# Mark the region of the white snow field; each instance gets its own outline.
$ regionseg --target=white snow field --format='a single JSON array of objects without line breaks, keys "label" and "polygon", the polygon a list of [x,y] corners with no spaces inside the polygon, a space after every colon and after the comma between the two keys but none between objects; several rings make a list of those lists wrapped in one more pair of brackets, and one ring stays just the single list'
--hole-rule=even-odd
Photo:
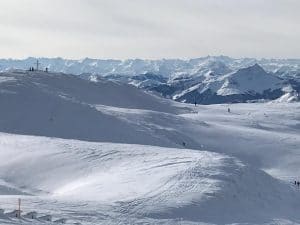
[{"label": "white snow field", "polygon": [[[300,180],[300,104],[280,101],[227,105],[194,106],[161,99],[130,86],[106,82],[95,83],[82,80],[72,75],[19,71],[0,74],[0,210],[0,224],[87,224],[279,224],[300,224],[300,189],[293,184],[294,180]],[[8,214],[16,209],[18,197],[22,199],[22,215],[20,219]],[[31,212],[37,212],[36,219],[28,216]],[[44,220],[51,217],[52,222]]]}]

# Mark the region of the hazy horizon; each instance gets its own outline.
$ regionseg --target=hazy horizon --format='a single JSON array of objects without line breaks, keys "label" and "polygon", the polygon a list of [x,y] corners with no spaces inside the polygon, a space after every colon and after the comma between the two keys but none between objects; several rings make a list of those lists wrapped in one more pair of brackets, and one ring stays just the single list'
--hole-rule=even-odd
[{"label": "hazy horizon", "polygon": [[189,57],[191,58],[186,57],[170,58],[95,58],[86,56],[81,58],[69,58],[58,56],[48,57],[44,56],[40,56],[34,57],[36,56],[30,56],[21,58],[9,58],[1,57],[0,60],[24,60],[32,58],[37,59],[55,59],[72,60],[76,61],[88,59],[95,60],[118,60],[122,61],[127,60],[147,60],[151,61],[162,60],[189,60],[206,58],[211,57],[228,57],[232,59],[249,59],[264,60],[262,59],[271,60],[300,60],[300,56],[299,58],[291,58],[267,57],[246,57],[248,56],[242,57],[234,57],[226,55],[206,55],[208,56]]}]

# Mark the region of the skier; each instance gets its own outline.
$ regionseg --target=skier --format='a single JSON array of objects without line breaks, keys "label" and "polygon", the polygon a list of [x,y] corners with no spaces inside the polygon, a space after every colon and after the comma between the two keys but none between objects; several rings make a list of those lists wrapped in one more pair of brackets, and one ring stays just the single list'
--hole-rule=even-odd
[{"label": "skier", "polygon": [[297,183],[298,188],[299,188],[300,182],[298,180]]},{"label": "skier", "polygon": [[183,141],[182,144],[185,148],[186,144],[185,141],[184,143]]},{"label": "skier", "polygon": [[297,181],[294,181],[294,184],[297,185]]},{"label": "skier", "polygon": [[196,107],[197,103],[197,102],[195,101],[194,103]]},{"label": "skier", "polygon": [[228,108],[228,113],[230,113],[230,108]]}]

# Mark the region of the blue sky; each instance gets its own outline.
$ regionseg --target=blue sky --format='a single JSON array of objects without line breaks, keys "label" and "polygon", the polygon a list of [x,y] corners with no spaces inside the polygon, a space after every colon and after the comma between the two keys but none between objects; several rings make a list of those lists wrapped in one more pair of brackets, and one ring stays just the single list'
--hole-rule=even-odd
[{"label": "blue sky", "polygon": [[190,58],[209,55],[228,55],[234,57],[300,58],[300,27],[300,0],[295,0],[0,0],[0,58],[22,58],[30,56],[62,57],[75,59],[87,57],[98,58],[147,58],[151,59],[162,58]]}]

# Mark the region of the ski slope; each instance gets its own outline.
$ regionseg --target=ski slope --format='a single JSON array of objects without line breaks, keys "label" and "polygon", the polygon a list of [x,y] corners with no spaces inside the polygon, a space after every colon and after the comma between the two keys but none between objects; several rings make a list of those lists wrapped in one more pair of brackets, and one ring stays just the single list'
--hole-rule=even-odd
[{"label": "ski slope", "polygon": [[[0,91],[0,210],[0,224],[56,224],[66,218],[68,224],[265,224],[300,224],[300,190],[291,183],[295,180],[299,180],[300,110],[300,103],[272,102],[223,105],[196,106],[174,102],[154,96],[133,87],[109,82],[89,82],[70,75],[35,72],[31,73],[19,71],[1,74]],[[22,198],[23,216],[21,220],[11,217],[7,213],[15,209],[18,197]],[[38,219],[25,218],[25,214],[36,210]],[[53,222],[43,221],[46,215],[52,216]]]},{"label": "ski slope", "polygon": [[163,112],[168,113],[179,113],[182,109],[173,106],[169,101],[159,100],[157,96],[150,95],[134,87],[127,85],[121,85],[110,82],[101,82],[95,83],[86,81],[75,76],[56,73],[32,72],[19,71],[15,72],[1,74],[0,77],[6,82],[0,82],[0,101],[2,105],[0,113],[0,131],[10,133],[34,135],[94,141],[119,142],[124,143],[150,144],[157,143],[161,145],[167,146],[171,143],[165,143],[164,138],[152,136],[146,131],[141,131],[139,127],[134,127],[133,125],[123,121],[116,117],[99,112],[95,107],[97,105],[103,105],[129,109],[139,109]]},{"label": "ski slope", "polygon": [[[108,216],[108,221],[94,214],[95,219],[104,224],[111,222],[111,217],[124,218],[138,222],[140,217],[153,219],[155,221],[165,220],[169,223],[178,218],[184,221],[198,221],[214,223],[250,222],[258,222],[282,216],[295,216],[299,205],[300,195],[287,185],[275,179],[263,172],[246,165],[237,159],[221,154],[202,151],[136,145],[86,142],[80,141],[15,135],[1,134],[0,139],[1,147],[0,158],[5,160],[1,160],[0,177],[10,184],[21,188],[30,196],[25,197],[24,204],[26,208],[38,210],[35,204],[45,204],[40,213],[55,214],[52,210],[51,202],[58,202],[64,218],[69,218],[70,222],[93,222],[90,217],[87,221],[79,219],[85,210],[96,211],[108,208],[113,211],[114,215],[109,211],[100,212]],[[82,204],[86,204],[83,210],[79,207],[74,207],[72,213],[77,215],[69,215],[68,211],[71,204]],[[14,197],[10,199],[6,197],[7,204],[11,208]],[[17,192],[10,194],[21,194]]]}]

